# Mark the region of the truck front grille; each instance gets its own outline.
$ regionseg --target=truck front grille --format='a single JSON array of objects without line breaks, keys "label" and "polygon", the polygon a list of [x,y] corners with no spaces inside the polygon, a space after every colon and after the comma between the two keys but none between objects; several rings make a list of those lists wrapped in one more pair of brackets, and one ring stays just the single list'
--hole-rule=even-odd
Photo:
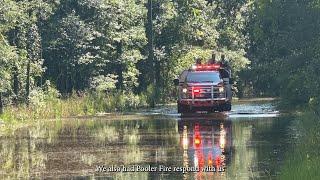
[{"label": "truck front grille", "polygon": [[[198,86],[196,87],[188,87],[187,96],[186,98],[191,99],[203,99],[220,98],[225,98],[225,92],[220,93],[219,91],[219,87],[215,86]],[[193,91],[195,88],[199,90],[199,92],[195,93],[193,93]]]}]

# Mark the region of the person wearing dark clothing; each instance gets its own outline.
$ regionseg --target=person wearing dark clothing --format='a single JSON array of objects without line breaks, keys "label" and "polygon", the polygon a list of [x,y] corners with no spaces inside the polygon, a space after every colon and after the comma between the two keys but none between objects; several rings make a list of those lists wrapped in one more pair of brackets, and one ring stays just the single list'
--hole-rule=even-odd
[{"label": "person wearing dark clothing", "polygon": [[215,53],[212,53],[212,57],[211,58],[208,62],[210,64],[216,64],[217,62],[216,61],[216,57]]},{"label": "person wearing dark clothing", "polygon": [[221,56],[221,59],[219,63],[220,65],[223,69],[221,69],[221,72],[220,72],[223,78],[230,78],[231,76],[231,68],[228,63],[225,59],[225,55],[223,53]]},{"label": "person wearing dark clothing", "polygon": [[226,61],[224,53],[222,56],[221,54],[221,59],[219,63],[221,68],[220,71],[221,76],[224,82],[224,85],[228,87],[229,87],[227,91],[226,90],[227,97],[232,96],[231,85],[232,81],[230,81],[231,75],[231,68],[228,62],[229,61]]},{"label": "person wearing dark clothing", "polygon": [[220,66],[224,67],[226,63],[225,56],[226,55],[222,54],[221,57],[220,63],[219,61]]},{"label": "person wearing dark clothing", "polygon": [[200,62],[203,60],[200,58],[196,58],[196,64],[199,65],[203,62]]}]

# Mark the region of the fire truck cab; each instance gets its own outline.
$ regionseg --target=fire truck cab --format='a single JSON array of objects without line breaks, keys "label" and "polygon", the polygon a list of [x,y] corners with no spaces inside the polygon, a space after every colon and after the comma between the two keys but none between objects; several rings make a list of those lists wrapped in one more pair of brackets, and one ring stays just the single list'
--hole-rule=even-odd
[{"label": "fire truck cab", "polygon": [[217,112],[230,111],[231,109],[232,92],[231,87],[232,81],[231,76],[231,72],[230,68],[226,66],[221,63],[217,63],[213,64],[209,63],[210,64],[198,64],[194,65],[188,70],[183,71],[180,75],[179,78],[174,80],[174,84],[177,86],[178,92],[178,98],[177,102],[178,108],[178,113],[192,113],[198,111]]}]

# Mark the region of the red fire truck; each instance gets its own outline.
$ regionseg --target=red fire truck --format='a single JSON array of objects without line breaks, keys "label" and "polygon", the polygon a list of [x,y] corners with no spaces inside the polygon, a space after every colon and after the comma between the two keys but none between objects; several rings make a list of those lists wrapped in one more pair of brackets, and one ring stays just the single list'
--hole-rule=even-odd
[{"label": "red fire truck", "polygon": [[174,83],[178,88],[178,99],[177,103],[178,107],[178,113],[192,113],[198,111],[216,112],[231,111],[231,105],[232,95],[231,86],[232,82],[231,75],[231,71],[229,67],[221,63],[217,63],[213,64],[210,63],[206,64],[199,64],[194,65],[189,69],[184,71],[180,74],[179,79],[175,79]]}]

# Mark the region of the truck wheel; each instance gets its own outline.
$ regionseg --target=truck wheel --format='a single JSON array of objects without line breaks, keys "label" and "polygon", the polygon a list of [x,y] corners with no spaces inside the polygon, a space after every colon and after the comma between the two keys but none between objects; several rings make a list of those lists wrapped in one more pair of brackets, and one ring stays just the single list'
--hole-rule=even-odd
[{"label": "truck wheel", "polygon": [[189,109],[191,108],[187,105],[184,105],[178,104],[178,113],[184,114],[185,113],[191,113],[196,112],[192,109]]},{"label": "truck wheel", "polygon": [[178,104],[178,113],[185,113],[186,111],[186,107],[184,105]]},{"label": "truck wheel", "polygon": [[229,102],[225,104],[224,107],[224,111],[231,111],[231,103]]},{"label": "truck wheel", "polygon": [[209,109],[208,112],[208,113],[212,113],[221,112],[223,111],[223,107],[219,106],[220,107],[214,107]]},{"label": "truck wheel", "polygon": [[221,106],[218,108],[218,112],[224,112],[225,110],[225,105],[223,105],[224,106]]}]

